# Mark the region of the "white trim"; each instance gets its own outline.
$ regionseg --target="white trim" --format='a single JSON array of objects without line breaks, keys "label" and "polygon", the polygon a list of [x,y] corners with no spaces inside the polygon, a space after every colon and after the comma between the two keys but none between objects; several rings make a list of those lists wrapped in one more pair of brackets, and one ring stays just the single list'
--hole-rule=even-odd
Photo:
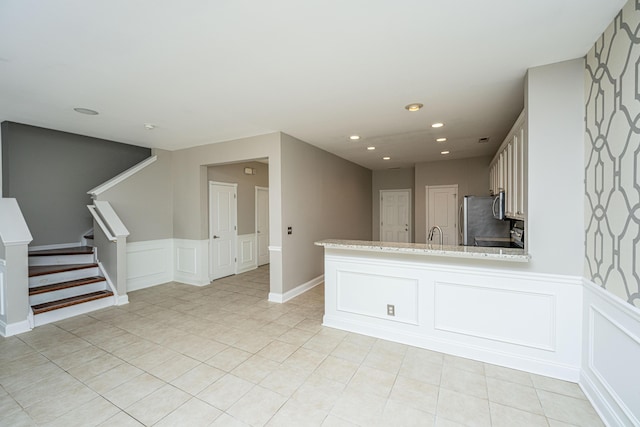
[{"label": "white trim", "polygon": [[584,279],[582,350],[582,369],[580,379],[580,386],[604,422],[609,425],[640,425],[640,408],[637,404],[637,388],[639,373],[629,361],[640,360],[640,310],[588,280]]},{"label": "white trim", "polygon": [[282,252],[282,247],[280,246],[270,246],[268,247],[269,251],[274,252]]},{"label": "white trim", "polygon": [[115,303],[115,305],[119,306],[128,304],[129,303],[128,294],[124,294],[126,295],[121,295],[117,296]]},{"label": "white trim", "polygon": [[8,337],[30,331],[32,328],[29,323],[28,319],[18,322],[9,324],[5,324],[1,319],[0,322],[0,335],[4,337]]},{"label": "white trim", "polygon": [[130,168],[112,178],[104,183],[88,191],[87,194],[91,195],[91,197],[95,199],[99,195],[109,189],[115,186],[141,170],[145,168],[149,165],[153,163],[157,160],[157,156],[155,155],[144,160]]},{"label": "white trim", "polygon": [[[267,200],[269,203],[269,187],[255,186],[254,195],[254,206],[255,238],[255,250],[256,268],[262,265],[266,265],[267,263],[260,264],[259,255],[259,248],[258,217],[259,219],[258,197],[259,191],[267,191]],[[269,204],[267,212],[267,215],[270,215],[270,211],[271,209]],[[267,233],[268,238],[270,239],[270,233]]]},{"label": "white trim", "polygon": [[4,317],[6,313],[6,288],[5,283],[6,265],[6,261],[0,258],[0,316]]},{"label": "white trim", "polygon": [[270,292],[268,296],[268,301],[273,302],[280,303],[284,303],[300,295],[324,282],[324,275],[321,275],[288,291],[283,294]]}]

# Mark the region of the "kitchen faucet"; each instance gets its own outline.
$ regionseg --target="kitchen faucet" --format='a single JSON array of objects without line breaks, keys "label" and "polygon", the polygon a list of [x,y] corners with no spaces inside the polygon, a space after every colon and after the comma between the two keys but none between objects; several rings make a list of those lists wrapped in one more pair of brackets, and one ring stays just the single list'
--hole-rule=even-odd
[{"label": "kitchen faucet", "polygon": [[431,227],[428,234],[428,240],[431,241],[432,241],[434,236],[434,231],[437,229],[439,231],[440,237],[440,244],[442,247],[443,243],[443,235],[442,230],[439,226],[435,225]]}]

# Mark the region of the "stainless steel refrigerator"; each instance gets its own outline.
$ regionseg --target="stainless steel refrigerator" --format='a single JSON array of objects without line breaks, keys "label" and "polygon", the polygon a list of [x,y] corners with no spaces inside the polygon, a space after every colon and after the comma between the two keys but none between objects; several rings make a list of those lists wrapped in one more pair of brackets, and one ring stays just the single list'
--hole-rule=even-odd
[{"label": "stainless steel refrigerator", "polygon": [[476,243],[475,238],[480,237],[484,238],[491,237],[510,238],[510,222],[494,218],[495,211],[494,206],[495,197],[471,196],[464,196],[463,202],[460,208],[460,231],[462,244],[468,246],[474,246]]}]

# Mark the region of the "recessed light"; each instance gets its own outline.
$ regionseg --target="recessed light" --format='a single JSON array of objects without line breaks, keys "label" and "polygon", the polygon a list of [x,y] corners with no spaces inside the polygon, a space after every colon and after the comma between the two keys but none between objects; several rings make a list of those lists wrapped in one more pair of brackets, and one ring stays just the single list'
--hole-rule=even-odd
[{"label": "recessed light", "polygon": [[434,128],[439,128],[444,126],[444,124],[439,122],[437,123],[433,123],[432,126]]},{"label": "recessed light", "polygon": [[358,135],[352,135],[348,137],[350,138],[348,139],[353,140],[359,140],[361,137]]},{"label": "recessed light", "polygon": [[376,149],[376,147],[374,146],[370,146],[366,148],[368,149],[367,150],[371,151]]},{"label": "recessed light", "polygon": [[444,155],[450,154],[450,151],[442,151],[441,154]]},{"label": "recessed light", "polygon": [[84,114],[87,115],[96,115],[100,114],[96,111],[91,109],[78,107],[73,109],[78,113]]},{"label": "recessed light", "polygon": [[411,112],[415,112],[420,110],[423,106],[423,104],[419,103],[413,103],[405,106],[405,109]]},{"label": "recessed light", "polygon": [[144,126],[145,129],[148,130],[152,130],[156,128],[156,126],[150,123],[145,123]]},{"label": "recessed light", "polygon": [[438,138],[437,137],[436,142],[446,142],[447,140],[448,139],[443,137],[442,138]]},{"label": "recessed light", "polygon": [[389,160],[392,158],[388,156],[386,156],[381,159],[385,160]]}]

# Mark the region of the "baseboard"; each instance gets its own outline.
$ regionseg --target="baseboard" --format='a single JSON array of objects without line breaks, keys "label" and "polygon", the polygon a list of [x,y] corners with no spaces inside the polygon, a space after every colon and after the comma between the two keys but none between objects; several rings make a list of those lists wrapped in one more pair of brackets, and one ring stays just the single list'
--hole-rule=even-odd
[{"label": "baseboard", "polygon": [[28,320],[25,320],[18,322],[7,324],[0,320],[0,335],[3,337],[8,337],[26,332],[32,330]]},{"label": "baseboard", "polygon": [[115,301],[115,305],[119,306],[128,304],[129,302],[128,295],[118,295]]},{"label": "baseboard", "polygon": [[591,281],[584,279],[583,318],[583,336],[582,369],[579,384],[597,412],[607,425],[640,425],[640,408],[637,390],[640,383],[640,371],[635,368],[640,357],[640,310],[634,307]]},{"label": "baseboard", "polygon": [[317,277],[290,290],[282,294],[270,292],[268,298],[269,302],[284,303],[298,296],[320,284],[324,282],[324,274]]}]

